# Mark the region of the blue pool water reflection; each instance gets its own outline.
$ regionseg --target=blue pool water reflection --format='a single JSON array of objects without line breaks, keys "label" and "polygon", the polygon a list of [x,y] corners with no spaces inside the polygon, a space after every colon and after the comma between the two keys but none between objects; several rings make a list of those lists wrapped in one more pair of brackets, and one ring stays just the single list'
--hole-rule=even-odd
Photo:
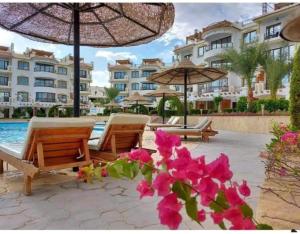
[{"label": "blue pool water reflection", "polygon": [[[28,122],[0,122],[0,144],[3,143],[20,143],[22,144],[25,140],[26,135],[28,126]],[[99,122],[98,124],[97,122],[92,133],[92,136],[95,137],[101,136],[103,132],[104,127],[104,123]]]}]

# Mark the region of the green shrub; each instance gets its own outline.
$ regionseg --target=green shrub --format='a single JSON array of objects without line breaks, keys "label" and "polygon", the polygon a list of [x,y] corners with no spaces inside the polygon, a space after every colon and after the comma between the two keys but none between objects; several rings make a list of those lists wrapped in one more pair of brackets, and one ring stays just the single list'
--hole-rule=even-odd
[{"label": "green shrub", "polygon": [[278,101],[278,106],[279,110],[284,111],[288,111],[289,107],[289,100],[284,99],[280,99],[276,101]]},{"label": "green shrub", "polygon": [[191,109],[190,112],[191,115],[200,115],[201,113],[200,109]]},{"label": "green shrub", "polygon": [[156,109],[154,109],[150,111],[149,114],[152,115],[157,115],[158,113]]},{"label": "green shrub", "polygon": [[300,129],[300,49],[299,47],[295,54],[294,59],[290,87],[290,103],[289,110],[291,117],[291,122],[292,126],[298,129]]},{"label": "green shrub", "polygon": [[251,113],[256,113],[257,111],[257,101],[253,101],[248,103],[247,111]]},{"label": "green shrub", "polygon": [[129,109],[133,111],[133,113],[137,113],[136,110],[136,108],[138,108],[138,112],[139,114],[143,114],[148,115],[149,113],[148,108],[145,106],[141,104],[135,104],[133,105],[129,108]]},{"label": "green shrub", "polygon": [[22,112],[21,108],[17,108],[15,109],[14,110],[14,111],[12,115],[13,118],[21,118],[24,114]]},{"label": "green shrub", "polygon": [[237,111],[239,112],[243,112],[247,111],[247,97],[243,97],[245,96],[241,97],[240,97],[237,103]]},{"label": "green shrub", "polygon": [[[169,101],[170,105],[170,109],[168,114],[171,113],[175,113],[171,115],[183,115],[184,110],[183,105],[183,104],[178,97],[166,97],[164,102]],[[163,114],[163,108],[164,106],[163,99],[161,99],[158,105],[157,110],[159,116],[162,116]],[[167,110],[165,113],[165,114],[167,118]]]},{"label": "green shrub", "polygon": [[223,112],[226,113],[232,113],[233,111],[233,109],[229,108],[223,109]]},{"label": "green shrub", "polygon": [[220,103],[222,102],[223,98],[222,96],[216,96],[218,97],[214,97],[213,101],[214,103],[214,107],[216,111],[218,111]]},{"label": "green shrub", "polygon": [[59,109],[58,109],[60,105],[56,105],[52,106],[49,110],[48,115],[50,117],[57,117],[59,112]]},{"label": "green shrub", "polygon": [[39,117],[46,117],[46,110],[43,108],[41,108],[37,110],[36,116]]}]

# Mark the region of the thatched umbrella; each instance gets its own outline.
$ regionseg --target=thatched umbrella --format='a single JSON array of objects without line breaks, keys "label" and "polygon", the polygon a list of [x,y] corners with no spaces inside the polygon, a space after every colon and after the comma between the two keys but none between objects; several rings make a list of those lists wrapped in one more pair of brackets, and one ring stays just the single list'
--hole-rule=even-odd
[{"label": "thatched umbrella", "polygon": [[74,45],[74,116],[78,117],[80,113],[80,45],[99,47],[116,47],[137,45],[149,42],[159,37],[163,34],[172,26],[174,19],[174,6],[170,3],[56,3],[0,3],[0,27],[20,34],[31,39],[44,42],[58,43],[68,45]]},{"label": "thatched umbrella", "polygon": [[159,88],[151,92],[145,94],[144,96],[155,97],[162,97],[163,107],[163,124],[165,121],[165,105],[164,107],[165,101],[165,97],[183,96],[183,93],[178,92],[169,88],[169,86],[164,85],[160,85]]},{"label": "thatched umbrella", "polygon": [[187,125],[187,85],[188,85],[213,82],[214,81],[224,77],[227,73],[227,72],[214,68],[199,66],[197,66],[187,59],[184,59],[179,63],[171,68],[162,71],[157,73],[152,74],[148,79],[149,81],[167,85],[184,85],[184,129]]},{"label": "thatched umbrella", "polygon": [[104,105],[106,107],[110,107],[111,111],[112,111],[113,108],[117,108],[121,106],[113,101],[110,102]]},{"label": "thatched umbrella", "polygon": [[300,17],[298,13],[298,17],[295,18],[287,22],[287,23],[283,28],[280,33],[280,36],[284,39],[288,41],[296,42],[300,42]]},{"label": "thatched umbrella", "polygon": [[145,97],[141,95],[137,92],[134,92],[132,95],[127,98],[124,99],[124,101],[131,102],[135,102],[133,103],[137,106],[136,110],[137,114],[139,112],[138,110],[138,106],[140,102],[140,104],[143,103],[143,104],[149,102],[148,98]]}]

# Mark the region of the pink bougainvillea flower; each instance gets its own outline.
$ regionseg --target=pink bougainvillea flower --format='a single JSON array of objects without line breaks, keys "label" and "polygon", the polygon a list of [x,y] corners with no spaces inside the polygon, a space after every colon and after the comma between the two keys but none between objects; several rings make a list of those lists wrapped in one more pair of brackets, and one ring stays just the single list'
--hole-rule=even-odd
[{"label": "pink bougainvillea flower", "polygon": [[165,172],[163,172],[158,174],[153,182],[153,183],[152,187],[156,190],[157,190],[158,196],[165,196],[170,193],[170,186],[174,181],[172,177],[167,173]]},{"label": "pink bougainvillea flower", "polygon": [[202,178],[198,186],[198,191],[200,192],[201,198],[201,204],[206,206],[210,204],[210,202],[214,200],[217,192],[218,190],[218,184],[214,182],[211,178],[207,177],[206,178]]},{"label": "pink bougainvillea flower", "polygon": [[142,180],[142,182],[141,180],[137,187],[137,190],[140,194],[140,198],[143,198],[145,196],[152,196],[154,195],[154,191],[146,180]]},{"label": "pink bougainvillea flower", "polygon": [[215,224],[219,224],[223,221],[223,217],[222,213],[218,213],[214,212],[210,214],[212,215],[211,216],[213,220],[213,221]]},{"label": "pink bougainvillea flower", "polygon": [[291,145],[297,145],[298,141],[298,134],[294,132],[287,132],[283,135],[282,135],[280,139],[282,140],[280,141]]},{"label": "pink bougainvillea flower", "polygon": [[131,153],[135,154],[135,153],[139,155],[138,157],[140,161],[140,162],[144,163],[148,163],[148,162],[152,161],[152,158],[148,151],[144,149],[135,149],[137,150],[132,150],[130,154],[133,154]]},{"label": "pink bougainvillea flower", "polygon": [[157,130],[155,133],[156,136],[155,141],[156,145],[158,146],[158,150],[159,152],[165,159],[171,157],[172,153],[172,148],[176,146],[176,147],[180,146],[181,142],[180,137],[176,135],[172,135],[165,132],[161,130]]},{"label": "pink bougainvillea flower", "polygon": [[230,230],[255,230],[256,228],[256,227],[252,220],[248,218],[244,219],[239,223],[235,223],[232,227],[231,225]]},{"label": "pink bougainvillea flower", "polygon": [[140,159],[140,155],[141,153],[139,149],[135,149],[131,150],[132,151],[128,154],[128,158],[133,161],[138,161]]},{"label": "pink bougainvillea flower", "polygon": [[238,189],[240,193],[241,194],[246,197],[250,196],[251,192],[249,187],[248,186],[246,181],[244,179],[242,183],[238,188]]},{"label": "pink bougainvillea flower", "polygon": [[104,167],[101,169],[101,176],[103,177],[107,177],[108,175],[107,169]]},{"label": "pink bougainvillea flower", "polygon": [[178,201],[176,193],[172,193],[167,195],[158,203],[157,209],[159,213],[159,217],[161,224],[166,225],[171,229],[177,229],[182,220],[182,218],[179,212],[182,208],[182,204]]},{"label": "pink bougainvillea flower", "polygon": [[205,169],[206,171],[205,164],[206,163],[203,163],[199,160],[192,160],[189,164],[186,170],[186,176],[192,183],[194,185],[198,184],[199,179],[203,177],[205,174]]},{"label": "pink bougainvillea flower", "polygon": [[225,188],[224,190],[225,196],[230,205],[233,206],[241,205],[245,203],[240,197],[235,186],[233,187]]},{"label": "pink bougainvillea flower", "polygon": [[204,222],[206,218],[206,215],[205,210],[201,209],[203,210],[198,211],[197,217],[199,222]]},{"label": "pink bougainvillea flower", "polygon": [[212,178],[216,178],[217,179],[221,182],[223,183],[231,179],[233,175],[232,171],[230,171],[228,156],[222,153],[221,154],[217,159],[212,162],[208,164],[207,164],[206,168],[208,173]]},{"label": "pink bougainvillea flower", "polygon": [[192,159],[190,153],[186,147],[182,147],[184,148],[177,148],[175,149],[177,156],[177,157],[172,163],[172,167],[177,170],[182,170],[186,169]]},{"label": "pink bougainvillea flower", "polygon": [[224,211],[223,213],[223,217],[229,221],[234,225],[237,223],[239,223],[243,221],[243,215],[240,208],[238,207],[230,207],[230,208]]}]

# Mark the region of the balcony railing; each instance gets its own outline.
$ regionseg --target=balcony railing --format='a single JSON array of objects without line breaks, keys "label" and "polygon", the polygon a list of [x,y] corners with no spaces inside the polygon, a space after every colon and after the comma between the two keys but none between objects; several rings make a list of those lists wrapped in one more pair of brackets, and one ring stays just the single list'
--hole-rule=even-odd
[{"label": "balcony railing", "polygon": [[43,102],[54,103],[57,101],[55,99],[49,98],[38,98],[37,97],[36,102]]},{"label": "balcony railing", "polygon": [[52,73],[56,73],[56,70],[54,68],[48,67],[44,68],[46,67],[38,67],[38,66],[34,68],[34,72],[45,72]]},{"label": "balcony railing", "polygon": [[265,33],[264,38],[266,40],[274,38],[279,37],[280,32],[275,32],[273,33]]},{"label": "balcony railing", "polygon": [[199,90],[199,93],[200,95],[204,93],[208,93],[215,92],[215,90],[217,90],[221,92],[228,92],[229,90],[229,86],[212,86],[204,88],[203,88]]},{"label": "balcony railing", "polygon": [[206,46],[206,51],[207,51],[223,48],[231,48],[233,47],[233,43],[231,41],[230,43],[218,44],[214,45],[210,45]]}]

